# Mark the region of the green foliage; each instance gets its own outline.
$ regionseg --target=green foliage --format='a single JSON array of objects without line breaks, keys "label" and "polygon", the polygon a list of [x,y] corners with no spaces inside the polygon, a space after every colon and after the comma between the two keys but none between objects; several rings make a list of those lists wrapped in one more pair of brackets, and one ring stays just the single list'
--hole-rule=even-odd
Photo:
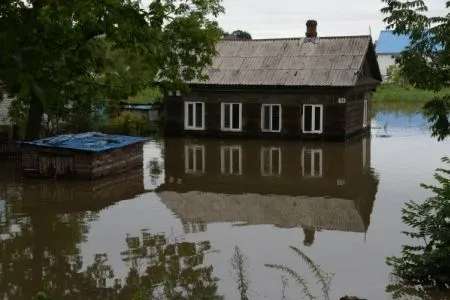
[{"label": "green foliage", "polygon": [[378,102],[385,103],[393,102],[406,103],[408,102],[417,104],[421,106],[437,97],[443,97],[449,93],[450,93],[450,88],[444,89],[438,92],[430,91],[407,86],[403,87],[392,83],[384,83],[378,87],[376,91],[373,96],[374,104]]},{"label": "green foliage", "polygon": [[408,81],[405,77],[402,72],[402,69],[397,65],[392,65],[388,67],[387,72],[387,82],[395,86],[403,88],[410,88],[411,86]]},{"label": "green foliage", "polygon": [[248,258],[242,252],[239,247],[235,246],[234,253],[231,261],[231,265],[233,269],[234,273],[235,280],[240,297],[240,300],[249,300],[248,294],[250,282],[247,269],[248,267],[247,262]]},{"label": "green foliage", "polygon": [[[409,45],[397,60],[405,79],[415,87],[421,89],[437,91],[450,87],[450,12],[443,17],[428,17],[426,14],[428,9],[423,0],[406,1],[394,0],[381,0],[387,4],[381,11],[388,16],[384,20],[388,25],[388,29],[394,29],[394,33],[409,35],[411,40]],[[440,97],[440,100],[430,102],[425,108],[432,124],[432,135],[443,141],[448,135],[450,123],[448,121],[450,110],[449,97]],[[447,114],[447,122],[443,122],[441,118],[434,115],[438,110],[441,116]],[[450,7],[450,1],[446,1],[446,5],[447,11]],[[438,120],[442,122],[436,122]]]},{"label": "green foliage", "polygon": [[161,90],[159,88],[155,87],[151,87],[143,89],[134,96],[129,97],[126,101],[133,103],[147,104],[150,103],[161,103],[163,99],[163,94]]},{"label": "green foliage", "polygon": [[[402,210],[402,221],[415,230],[402,232],[410,238],[420,241],[415,245],[404,245],[400,257],[389,257],[387,260],[388,265],[392,266],[394,270],[394,274],[403,280],[406,285],[420,285],[424,287],[429,287],[450,288],[450,260],[448,259],[450,256],[450,169],[440,168],[436,170],[434,177],[438,182],[437,186],[423,184],[422,186],[427,189],[432,191],[434,195],[421,204],[416,203],[412,201],[408,202]],[[450,164],[450,159],[446,157],[442,159],[445,163]]]},{"label": "green foliage", "polygon": [[246,31],[240,30],[236,30],[231,33],[227,32],[223,32],[223,35],[222,35],[224,39],[233,39],[233,38],[241,40],[252,40],[252,37],[250,33]]},{"label": "green foliage", "polygon": [[[330,299],[329,297],[329,293],[331,281],[333,275],[325,272],[316,264],[304,253],[299,249],[293,246],[290,246],[290,249],[302,259],[306,264],[315,277],[318,279],[318,283],[320,283],[322,292],[322,299],[326,300]],[[287,266],[276,264],[265,264],[266,267],[273,268],[284,272],[296,281],[297,285],[301,287],[303,295],[310,299],[316,299],[317,297],[312,294],[309,287],[309,284],[306,279],[295,270]]]},{"label": "green foliage", "polygon": [[180,85],[184,82],[196,78],[203,78],[203,68],[210,63],[215,51],[215,44],[220,38],[220,31],[216,21],[211,19],[224,11],[219,0],[191,0],[180,2],[170,0],[152,1],[148,8],[141,9],[139,0],[111,0],[93,1],[89,0],[67,1],[44,0],[38,1],[2,0],[0,6],[0,82],[4,83],[7,92],[21,99],[27,108],[27,138],[37,138],[41,133],[41,120],[44,113],[51,115],[53,110],[63,117],[67,117],[65,109],[71,107],[87,115],[96,103],[127,98],[147,87],[154,86],[155,82],[162,78],[168,85],[175,84]]},{"label": "green foliage", "polygon": [[117,117],[110,119],[100,126],[99,130],[103,132],[117,134],[122,134],[136,136],[147,136],[151,134],[155,129],[155,125],[144,117],[136,113],[132,112],[125,111],[120,113]]}]

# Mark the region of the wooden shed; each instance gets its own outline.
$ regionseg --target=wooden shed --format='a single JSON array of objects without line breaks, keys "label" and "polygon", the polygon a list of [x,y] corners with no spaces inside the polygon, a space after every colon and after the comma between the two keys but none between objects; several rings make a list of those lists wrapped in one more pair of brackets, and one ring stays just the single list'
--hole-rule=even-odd
[{"label": "wooden shed", "polygon": [[241,40],[223,40],[217,44],[217,54],[205,72],[208,79],[189,81],[189,92],[184,93],[165,89],[165,131],[168,136],[197,136],[314,139],[334,139],[341,140],[369,131],[371,110],[372,93],[382,80],[371,36],[346,36],[318,37],[316,29],[317,21],[308,21],[306,38],[294,38]]},{"label": "wooden shed", "polygon": [[111,135],[95,132],[87,132],[89,133],[62,135],[28,142],[23,142],[22,147],[22,168],[25,176],[40,177],[59,177],[85,179],[91,179],[119,173],[129,170],[143,167],[143,144],[148,140],[145,138],[120,135]]},{"label": "wooden shed", "polygon": [[315,230],[334,230],[364,233],[368,230],[371,215],[378,187],[378,179],[370,164],[370,137],[359,137],[343,143],[297,142],[282,141],[236,140],[228,139],[220,142],[214,139],[166,139],[164,146],[165,168],[165,183],[156,190],[166,206],[186,224],[198,224],[204,228],[204,224],[219,222],[242,222],[248,225],[269,224],[285,228],[300,227],[305,228],[310,240]]}]

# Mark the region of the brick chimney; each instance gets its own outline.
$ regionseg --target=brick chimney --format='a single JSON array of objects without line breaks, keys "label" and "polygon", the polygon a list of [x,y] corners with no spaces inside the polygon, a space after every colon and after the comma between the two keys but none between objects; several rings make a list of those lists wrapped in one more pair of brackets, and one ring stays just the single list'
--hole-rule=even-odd
[{"label": "brick chimney", "polygon": [[309,20],[306,22],[306,26],[307,30],[305,34],[307,38],[316,38],[317,36],[317,21],[315,20]]}]

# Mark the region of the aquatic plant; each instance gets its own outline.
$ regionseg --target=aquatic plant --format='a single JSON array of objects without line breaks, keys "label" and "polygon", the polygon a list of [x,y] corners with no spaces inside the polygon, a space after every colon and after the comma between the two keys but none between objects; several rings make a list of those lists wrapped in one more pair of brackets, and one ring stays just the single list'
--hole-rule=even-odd
[{"label": "aquatic plant", "polygon": [[[388,265],[393,267],[393,274],[398,277],[403,285],[410,286],[419,286],[420,289],[425,289],[431,287],[436,287],[440,289],[450,289],[450,214],[450,169],[438,168],[434,175],[438,185],[431,185],[421,184],[424,188],[432,191],[434,195],[420,204],[413,201],[408,201],[402,211],[402,221],[413,229],[410,231],[404,231],[403,234],[415,240],[418,240],[418,244],[410,245],[403,245],[401,255],[397,257],[388,257],[386,261]],[[450,164],[450,159],[445,156],[442,160],[445,164]],[[393,286],[388,286],[389,290]]]},{"label": "aquatic plant", "polygon": [[[319,265],[315,264],[310,257],[309,257],[299,249],[293,246],[290,246],[290,249],[295,253],[305,262],[309,269],[318,280],[321,285],[322,295],[323,295],[322,299],[329,300],[329,293],[331,281],[333,274],[327,273],[321,269]],[[309,299],[317,299],[311,292],[307,280],[295,270],[289,267],[284,265],[274,264],[265,264],[266,267],[273,268],[282,271],[286,273],[295,280],[297,284],[301,287],[303,294]],[[283,288],[285,288],[285,284],[283,284]]]},{"label": "aquatic plant", "polygon": [[249,288],[250,282],[248,275],[248,271],[246,270],[247,266],[247,258],[243,252],[241,251],[239,247],[235,246],[234,253],[231,262],[232,267],[235,273],[234,272],[235,279],[240,296],[240,300],[249,300],[248,292]]}]

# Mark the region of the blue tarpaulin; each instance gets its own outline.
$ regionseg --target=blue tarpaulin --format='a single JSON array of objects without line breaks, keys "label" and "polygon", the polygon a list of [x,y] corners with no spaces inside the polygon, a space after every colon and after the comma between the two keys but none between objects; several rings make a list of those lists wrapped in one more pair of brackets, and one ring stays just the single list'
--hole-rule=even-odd
[{"label": "blue tarpaulin", "polygon": [[117,149],[134,144],[147,141],[147,138],[122,135],[115,135],[105,134],[98,132],[86,132],[88,133],[76,134],[70,134],[55,136],[33,141],[25,142],[22,144],[26,144],[44,147],[78,150],[90,152],[100,152]]}]

